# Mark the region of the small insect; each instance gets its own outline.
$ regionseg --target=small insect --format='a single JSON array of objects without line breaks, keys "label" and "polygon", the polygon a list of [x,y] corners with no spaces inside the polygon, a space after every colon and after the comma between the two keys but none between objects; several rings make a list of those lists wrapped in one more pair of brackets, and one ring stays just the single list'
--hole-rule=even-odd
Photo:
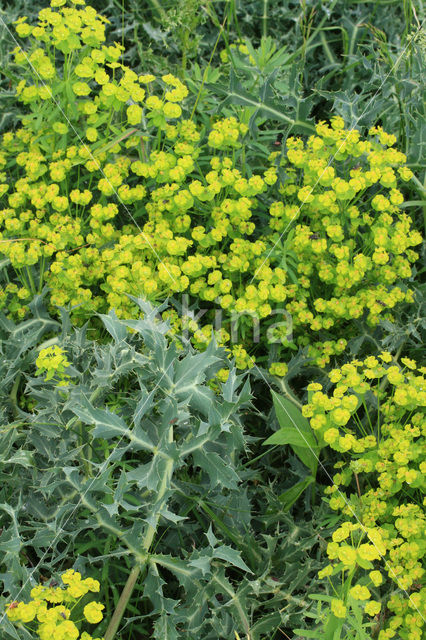
[{"label": "small insect", "polygon": [[54,580],[53,580],[49,583],[49,587],[54,587],[58,586],[58,582]]},{"label": "small insect", "polygon": [[60,612],[60,616],[64,619],[66,620],[66,616],[64,612]]},{"label": "small insect", "polygon": [[13,609],[17,607],[19,602],[15,601],[13,602],[8,605],[7,606],[8,609]]},{"label": "small insect", "polygon": [[382,307],[386,307],[387,306],[386,303],[383,302],[379,300],[377,301]]},{"label": "small insect", "polygon": [[315,240],[320,238],[320,235],[316,233],[314,233],[309,236],[310,241],[311,240]]},{"label": "small insect", "polygon": [[177,418],[173,418],[169,423],[171,425],[176,424],[177,420]]},{"label": "small insect", "polygon": [[283,135],[284,134],[280,133],[277,136],[277,137],[273,144],[275,145],[273,146],[281,146]]}]

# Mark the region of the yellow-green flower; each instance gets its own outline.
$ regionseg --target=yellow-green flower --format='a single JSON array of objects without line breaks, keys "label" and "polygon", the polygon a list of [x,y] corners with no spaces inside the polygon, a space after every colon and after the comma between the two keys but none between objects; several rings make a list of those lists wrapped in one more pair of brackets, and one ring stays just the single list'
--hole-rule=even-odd
[{"label": "yellow-green flower", "polygon": [[333,567],[332,565],[328,565],[328,566],[318,572],[318,577],[321,579],[328,576],[332,575],[333,571]]},{"label": "yellow-green flower", "polygon": [[74,93],[78,96],[85,96],[89,95],[90,91],[90,88],[88,84],[84,82],[77,82],[72,85],[72,89]]},{"label": "yellow-green flower", "polygon": [[134,105],[130,105],[127,109],[127,117],[129,124],[134,125],[139,125],[141,121],[143,112],[141,107],[139,105],[133,104]]},{"label": "yellow-green flower", "polygon": [[283,377],[287,374],[288,370],[288,367],[286,363],[275,362],[270,365],[269,372],[273,375],[277,375],[275,376]]},{"label": "yellow-green flower", "polygon": [[357,555],[357,551],[353,548],[348,545],[342,545],[338,551],[338,557],[343,564],[347,566],[354,566],[356,563]]},{"label": "yellow-green flower", "polygon": [[334,615],[339,618],[345,618],[347,609],[343,601],[339,599],[333,598],[331,602],[331,609]]},{"label": "yellow-green flower", "polygon": [[56,122],[52,124],[52,129],[57,133],[63,135],[67,133],[68,131],[68,127],[65,123],[61,122]]},{"label": "yellow-green flower", "polygon": [[381,603],[374,600],[371,600],[365,604],[364,610],[368,615],[373,616],[377,615],[380,612],[381,608]]},{"label": "yellow-green flower", "polygon": [[41,350],[36,360],[37,374],[46,373],[45,378],[46,380],[50,380],[57,374],[61,377],[66,369],[70,364],[63,349],[56,345],[54,345]]},{"label": "yellow-green flower", "polygon": [[92,602],[84,607],[84,615],[87,621],[91,623],[97,623],[101,621],[103,617],[102,610],[105,608],[103,604],[96,602]]},{"label": "yellow-green flower", "polygon": [[372,570],[374,571],[369,572],[369,576],[372,582],[376,587],[382,584],[383,582],[383,577],[380,571],[376,570]]},{"label": "yellow-green flower", "polygon": [[349,592],[352,597],[357,600],[366,600],[370,598],[371,594],[369,590],[366,586],[363,586],[358,584],[351,588]]}]

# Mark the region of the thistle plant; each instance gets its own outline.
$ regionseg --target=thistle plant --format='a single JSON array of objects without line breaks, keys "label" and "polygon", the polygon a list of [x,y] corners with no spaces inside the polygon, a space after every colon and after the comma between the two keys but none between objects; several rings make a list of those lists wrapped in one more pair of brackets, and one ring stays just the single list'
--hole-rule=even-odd
[{"label": "thistle plant", "polygon": [[[268,515],[276,500],[268,483],[252,482],[261,472],[251,467],[250,449],[256,441],[244,426],[251,399],[248,381],[233,369],[223,350],[212,343],[204,353],[196,352],[185,339],[177,340],[161,317],[164,309],[152,309],[146,302],[134,300],[145,317],[131,320],[118,319],[114,312],[100,317],[104,330],[103,342],[90,339],[86,328],[72,329],[68,314],[63,310],[61,324],[48,316],[41,297],[35,297],[28,320],[15,324],[0,313],[0,407],[3,427],[0,431],[1,519],[0,545],[5,549],[0,565],[3,594],[0,598],[0,608],[17,600],[28,604],[38,581],[46,586],[47,576],[70,570],[97,579],[102,587],[97,598],[105,607],[95,635],[130,640],[139,632],[163,639],[166,632],[180,638],[213,640],[236,631],[257,640],[282,628],[299,627],[312,604],[305,596],[305,584],[318,584],[317,572],[322,566],[311,550],[319,543],[315,524],[307,521],[296,523],[290,514]],[[36,361],[55,346],[67,360],[66,379],[38,375]],[[0,615],[0,630],[7,640],[14,638],[12,623]],[[216,373],[226,369],[226,381],[219,381]],[[23,640],[31,635],[22,627]]]}]

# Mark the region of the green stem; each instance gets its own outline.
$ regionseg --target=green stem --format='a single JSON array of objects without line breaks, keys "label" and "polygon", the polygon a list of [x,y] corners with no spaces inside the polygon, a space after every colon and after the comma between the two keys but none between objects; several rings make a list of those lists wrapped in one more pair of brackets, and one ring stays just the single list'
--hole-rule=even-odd
[{"label": "green stem", "polygon": [[[237,14],[237,10],[235,0],[231,0],[230,14],[234,15],[233,16],[235,27],[240,41],[244,41],[244,38],[242,33],[240,27]],[[231,20],[228,21],[231,22]]]},{"label": "green stem", "polygon": [[31,270],[28,266],[26,266],[26,270],[28,278],[28,281],[30,285],[30,291],[32,295],[35,295],[37,292]]},{"label": "green stem", "polygon": [[212,578],[212,582],[216,582],[221,588],[225,593],[227,593],[233,602],[236,609],[240,618],[242,625],[246,634],[249,639],[250,635],[250,623],[248,617],[237,596],[229,582],[222,580],[220,576],[216,574]]},{"label": "green stem", "polygon": [[161,151],[161,129],[159,126],[157,133],[156,145],[156,149],[157,151]]},{"label": "green stem", "polygon": [[[303,44],[287,59],[286,63],[287,65],[295,59],[301,54],[303,55],[306,51],[307,45],[313,41],[317,34],[321,31],[324,24],[328,18],[326,14],[322,19],[318,25]],[[337,0],[333,0],[329,8],[329,13],[333,10],[335,5],[337,4]]]},{"label": "green stem", "polygon": [[90,454],[91,449],[84,437],[85,433],[84,432],[84,426],[80,420],[79,425],[78,435],[79,445],[81,448],[81,452],[83,468],[85,468],[85,476],[87,480],[92,476],[90,460],[88,459]]},{"label": "green stem", "polygon": [[[142,543],[143,550],[147,552],[145,560],[143,564],[139,563],[133,568],[128,578],[120,597],[104,637],[104,640],[113,640],[133,591],[142,568],[145,568],[149,560],[149,550],[152,544],[158,525],[163,504],[162,500],[166,492],[170,485],[174,463],[173,459],[169,458],[167,462],[165,472],[160,486],[157,495],[156,503],[157,507],[155,513],[153,525],[148,525]],[[170,426],[168,437],[169,443],[173,442],[173,426]]]},{"label": "green stem", "polygon": [[251,459],[247,462],[241,465],[243,469],[244,468],[256,462],[260,459],[272,452],[275,449],[280,445],[273,445],[273,446],[269,448],[264,452],[256,457]]},{"label": "green stem", "polygon": [[206,81],[208,71],[211,65],[212,60],[224,29],[225,24],[227,19],[226,15],[224,20],[220,27],[219,33],[214,46],[207,66],[204,72],[200,88],[197,95],[196,100],[189,119],[192,120],[194,116],[201,94],[203,88]]},{"label": "green stem", "polygon": [[38,293],[41,294],[42,292],[44,280],[44,272],[46,259],[44,255],[43,255],[41,259],[40,269],[39,284]]},{"label": "green stem", "polygon": [[321,31],[320,36],[321,43],[323,47],[325,53],[330,63],[330,64],[335,65],[336,61],[332,52],[328,44],[327,40],[325,36],[324,31]]},{"label": "green stem", "polygon": [[118,628],[125,610],[134,588],[137,580],[141,571],[141,565],[136,565],[132,570],[123,589],[118,602],[111,619],[106,632],[104,636],[104,640],[113,640],[113,639]]},{"label": "green stem", "polygon": [[[426,233],[426,204],[424,204],[422,208],[423,208],[424,227],[425,235]],[[425,176],[423,186],[423,192],[426,192],[426,173]]]},{"label": "green stem", "polygon": [[283,380],[279,380],[280,386],[282,391],[284,395],[300,409],[302,409],[303,405],[299,402]]},{"label": "green stem", "polygon": [[424,229],[426,234],[426,203],[424,202],[425,198],[426,190],[426,173],[424,179],[423,185],[420,181],[414,174],[412,180],[415,186],[417,193],[419,193],[421,200],[420,204],[422,205],[424,224]]},{"label": "green stem", "polygon": [[18,374],[15,380],[10,394],[10,398],[12,405],[12,411],[15,418],[17,418],[19,414],[18,406],[17,397],[18,390],[21,378],[21,374]]},{"label": "green stem", "polygon": [[182,78],[184,78],[185,70],[186,72],[187,62],[188,40],[188,32],[186,31],[183,36],[182,39],[182,59],[181,66],[182,74]]},{"label": "green stem", "polygon": [[263,0],[263,5],[262,26],[262,35],[265,39],[267,36],[267,31],[268,11],[267,13],[268,7],[268,0]]},{"label": "green stem", "polygon": [[111,107],[108,119],[105,137],[106,140],[108,140],[109,136],[110,129],[112,121],[113,113],[113,108]]}]

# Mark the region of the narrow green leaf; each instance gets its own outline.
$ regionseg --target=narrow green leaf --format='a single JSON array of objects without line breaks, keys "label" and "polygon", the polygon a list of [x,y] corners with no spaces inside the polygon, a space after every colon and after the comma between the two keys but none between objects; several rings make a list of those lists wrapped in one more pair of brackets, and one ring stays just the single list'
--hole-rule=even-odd
[{"label": "narrow green leaf", "polygon": [[324,635],[319,631],[313,631],[302,629],[293,629],[294,633],[298,634],[303,638],[315,638],[320,640],[324,640]]},{"label": "narrow green leaf", "polygon": [[286,491],[279,496],[279,500],[283,507],[284,512],[288,511],[291,507],[305,490],[309,485],[316,481],[313,476],[308,476],[302,480]]},{"label": "narrow green leaf", "polygon": [[310,447],[306,440],[300,432],[295,428],[290,427],[283,428],[277,431],[268,438],[263,444],[266,445],[285,445],[289,444],[294,447],[295,446],[301,447],[306,449]]},{"label": "narrow green leaf", "polygon": [[410,201],[406,201],[399,206],[403,209],[413,207],[424,207],[426,204],[426,200],[414,200]]}]

